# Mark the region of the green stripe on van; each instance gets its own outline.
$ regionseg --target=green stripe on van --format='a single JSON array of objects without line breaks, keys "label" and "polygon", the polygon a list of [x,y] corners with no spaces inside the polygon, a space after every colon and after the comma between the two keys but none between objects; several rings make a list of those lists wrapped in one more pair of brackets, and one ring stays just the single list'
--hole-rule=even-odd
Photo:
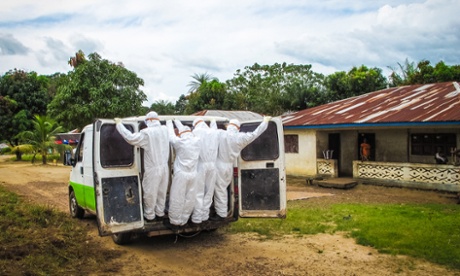
[{"label": "green stripe on van", "polygon": [[96,210],[95,199],[94,187],[92,186],[88,186],[74,182],[70,181],[69,184],[73,189],[74,190],[78,205],[83,208],[88,209],[94,211]]}]

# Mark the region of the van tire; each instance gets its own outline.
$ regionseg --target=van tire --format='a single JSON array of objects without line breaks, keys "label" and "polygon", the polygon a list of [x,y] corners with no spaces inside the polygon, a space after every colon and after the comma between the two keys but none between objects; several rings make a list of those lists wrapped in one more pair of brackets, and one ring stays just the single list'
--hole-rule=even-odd
[{"label": "van tire", "polygon": [[125,233],[120,233],[112,234],[112,239],[114,243],[119,245],[123,245],[127,244],[131,242],[132,233],[131,232],[127,232]]},{"label": "van tire", "polygon": [[78,205],[75,195],[74,191],[72,189],[69,194],[69,208],[72,219],[73,218],[83,219],[85,211]]}]

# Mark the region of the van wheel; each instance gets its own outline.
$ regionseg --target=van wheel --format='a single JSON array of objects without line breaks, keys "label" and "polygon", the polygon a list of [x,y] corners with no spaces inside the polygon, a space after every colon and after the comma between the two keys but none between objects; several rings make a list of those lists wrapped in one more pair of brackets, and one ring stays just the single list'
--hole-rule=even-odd
[{"label": "van wheel", "polygon": [[125,233],[120,233],[112,234],[112,238],[113,242],[119,245],[124,245],[130,243],[132,235],[132,233],[131,232],[127,232]]},{"label": "van wheel", "polygon": [[74,191],[71,191],[69,195],[69,206],[71,217],[81,219],[85,216],[84,215],[85,211],[78,205],[75,195]]}]

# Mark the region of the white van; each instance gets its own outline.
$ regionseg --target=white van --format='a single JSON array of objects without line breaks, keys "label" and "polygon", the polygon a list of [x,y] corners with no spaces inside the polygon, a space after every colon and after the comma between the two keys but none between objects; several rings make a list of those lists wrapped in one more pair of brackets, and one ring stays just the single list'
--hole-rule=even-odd
[{"label": "white van", "polygon": [[[142,199],[143,149],[128,144],[117,131],[113,119],[99,119],[84,128],[74,154],[71,160],[72,167],[69,184],[69,209],[72,217],[81,218],[87,213],[96,215],[100,236],[112,235],[113,241],[118,244],[124,244],[130,242],[134,234],[145,234],[149,236],[194,233],[204,230],[213,230],[235,221],[240,217],[286,217],[286,184],[284,154],[283,128],[280,118],[273,118],[265,132],[242,151],[234,170],[234,181],[229,185],[228,216],[224,221],[209,221],[200,225],[189,225],[173,233],[162,221],[144,221]],[[122,123],[134,133],[145,127],[144,116],[122,118]],[[171,119],[179,119],[185,125],[191,126],[193,121],[197,116],[159,116],[162,124]],[[240,132],[253,131],[261,122],[242,122]],[[224,128],[227,118],[214,118],[220,128]],[[200,116],[208,125],[211,117]],[[211,217],[215,211],[211,206]]]}]

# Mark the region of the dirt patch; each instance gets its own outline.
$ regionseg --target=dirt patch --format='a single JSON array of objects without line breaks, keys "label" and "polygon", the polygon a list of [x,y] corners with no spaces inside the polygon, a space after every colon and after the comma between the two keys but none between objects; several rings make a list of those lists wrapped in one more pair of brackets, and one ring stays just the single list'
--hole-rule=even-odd
[{"label": "dirt patch", "polygon": [[[122,253],[118,263],[122,266],[121,275],[307,275],[460,275],[459,271],[450,271],[443,267],[423,261],[403,256],[392,256],[380,254],[372,248],[358,245],[352,240],[340,234],[331,235],[325,234],[300,237],[287,236],[273,240],[262,240],[257,235],[239,234],[229,234],[222,231],[207,232],[190,239],[173,236],[142,238],[132,245],[121,247],[113,243],[110,237],[98,237],[96,219],[89,217],[80,222],[90,231],[89,242],[95,242],[108,249],[116,250]],[[22,196],[29,201],[50,206],[64,212],[68,212],[67,185],[70,169],[61,165],[33,165],[29,163],[0,162],[0,184]],[[359,185],[349,190],[326,189],[315,186],[307,186],[302,178],[288,178],[288,199],[307,200],[309,204],[330,204],[340,202],[359,202],[402,203],[406,202],[456,204],[456,196],[452,194],[365,185]]]}]

